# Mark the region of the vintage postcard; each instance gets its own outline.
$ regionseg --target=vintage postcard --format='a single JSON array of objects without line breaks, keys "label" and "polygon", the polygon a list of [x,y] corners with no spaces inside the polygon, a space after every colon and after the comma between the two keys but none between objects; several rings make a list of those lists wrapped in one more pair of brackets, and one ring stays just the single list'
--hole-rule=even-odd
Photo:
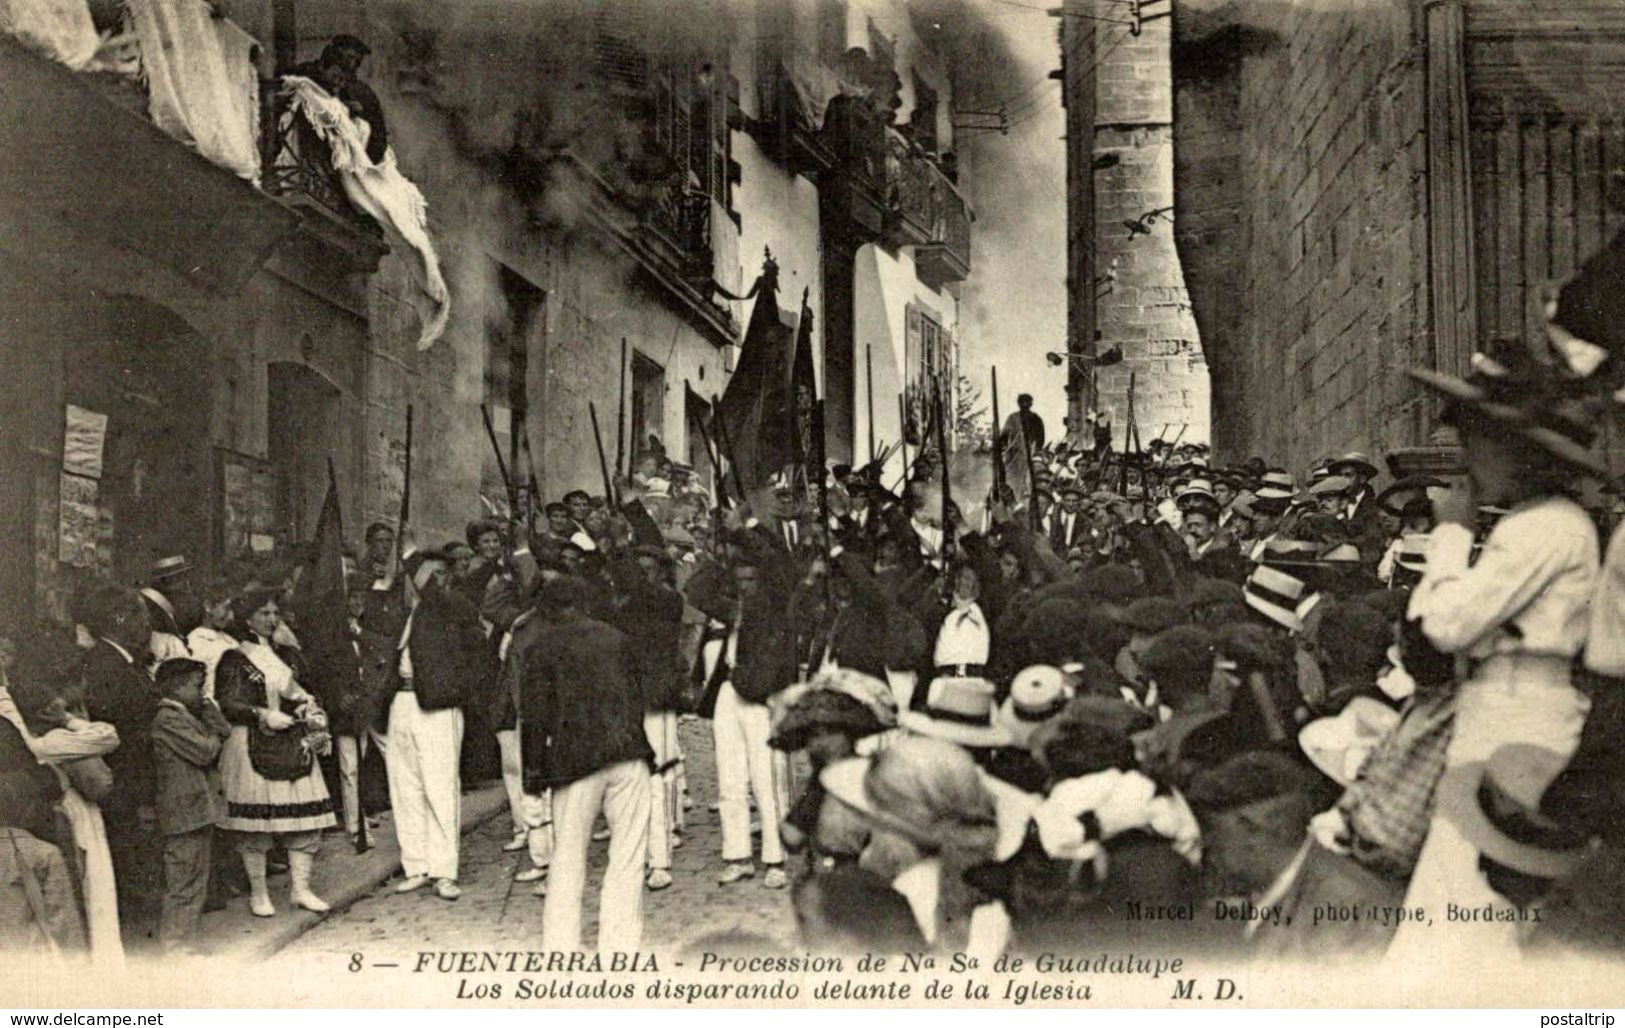
[{"label": "vintage postcard", "polygon": [[341,1008],[1189,1009],[1542,1006],[1557,1025],[1606,1025],[1625,998],[1625,541],[1618,404],[1625,401],[1625,0],[0,0],[0,944],[0,998],[26,1009]]}]

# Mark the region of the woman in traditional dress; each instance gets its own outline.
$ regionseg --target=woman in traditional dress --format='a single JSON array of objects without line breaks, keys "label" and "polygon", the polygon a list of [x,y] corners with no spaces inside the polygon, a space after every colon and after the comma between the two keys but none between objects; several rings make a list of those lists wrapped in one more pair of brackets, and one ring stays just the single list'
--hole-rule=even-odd
[{"label": "woman in traditional dress", "polygon": [[326,720],[313,698],[296,682],[294,670],[270,641],[280,622],[277,595],[272,590],[252,589],[237,603],[239,647],[222,655],[215,674],[217,700],[234,729],[221,756],[221,773],[229,811],[223,827],[237,834],[238,846],[251,887],[250,909],[255,916],[268,917],[276,913],[266,886],[266,858],[273,841],[280,841],[289,854],[292,903],[309,911],[324,912],[329,906],[310,889],[311,873],[323,829],[337,824],[329,794],[312,745],[296,750],[282,733],[298,732],[306,745],[325,738]]}]

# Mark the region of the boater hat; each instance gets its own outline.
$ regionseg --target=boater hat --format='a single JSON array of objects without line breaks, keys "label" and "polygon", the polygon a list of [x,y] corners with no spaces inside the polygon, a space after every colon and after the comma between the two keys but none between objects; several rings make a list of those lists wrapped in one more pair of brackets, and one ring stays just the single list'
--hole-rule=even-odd
[{"label": "boater hat", "polygon": [[150,572],[150,577],[154,583],[160,583],[164,580],[190,572],[193,568],[185,556],[179,555],[173,555],[160,558],[153,563]]},{"label": "boater hat", "polygon": [[1018,672],[1011,684],[1009,697],[995,713],[995,721],[1016,745],[1026,745],[1038,727],[1063,711],[1076,693],[1076,688],[1071,676],[1061,669],[1050,665],[1035,665]]},{"label": "boater hat", "polygon": [[1319,594],[1311,590],[1304,580],[1269,564],[1259,564],[1253,568],[1243,587],[1243,598],[1247,605],[1273,622],[1296,633],[1303,631],[1304,619],[1319,601]]},{"label": "boater hat", "polygon": [[993,722],[995,689],[992,684],[981,678],[945,676],[935,678],[929,683],[926,699],[926,709],[922,711],[905,710],[898,715],[898,726],[919,735],[939,739],[966,747],[991,748],[1009,745],[1011,741],[1007,733]]}]

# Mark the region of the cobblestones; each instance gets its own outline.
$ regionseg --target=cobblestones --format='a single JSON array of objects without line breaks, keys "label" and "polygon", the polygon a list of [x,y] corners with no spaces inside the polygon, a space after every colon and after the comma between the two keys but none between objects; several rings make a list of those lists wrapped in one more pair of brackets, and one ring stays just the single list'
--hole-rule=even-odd
[{"label": "cobblestones", "polygon": [[[512,883],[512,875],[528,862],[522,853],[502,853],[501,846],[511,838],[509,821],[504,813],[464,838],[461,859],[462,898],[456,902],[441,901],[428,889],[400,897],[393,893],[394,880],[386,883],[346,911],[321,923],[284,952],[290,957],[305,959],[364,951],[370,959],[407,954],[420,948],[538,948],[544,899],[533,896],[530,883]],[[788,891],[764,888],[760,866],[756,877],[723,888],[715,883],[722,864],[718,815],[707,809],[716,797],[715,772],[709,721],[689,720],[680,726],[692,800],[682,846],[673,852],[672,887],[645,895],[645,947],[674,952],[705,936],[736,931],[767,937],[783,945],[793,945],[795,932]],[[596,935],[597,896],[609,843],[593,842],[584,915],[586,940]]]}]

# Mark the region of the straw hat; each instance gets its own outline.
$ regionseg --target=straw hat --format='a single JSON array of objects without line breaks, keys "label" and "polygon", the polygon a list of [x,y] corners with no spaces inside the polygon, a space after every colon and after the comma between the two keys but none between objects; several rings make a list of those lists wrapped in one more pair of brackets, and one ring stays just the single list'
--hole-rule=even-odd
[{"label": "straw hat", "polygon": [[1524,743],[1498,748],[1487,760],[1447,769],[1438,787],[1436,807],[1483,856],[1505,868],[1538,878],[1559,879],[1571,873],[1589,851],[1589,835],[1584,830],[1560,825],[1540,812],[1540,802],[1547,786],[1568,763],[1567,756]]},{"label": "straw hat", "polygon": [[1398,723],[1400,714],[1392,708],[1370,697],[1355,697],[1336,716],[1317,719],[1304,726],[1299,735],[1299,745],[1307,757],[1325,774],[1339,785],[1346,787],[1354,780],[1361,766],[1376,746]]},{"label": "straw hat", "polygon": [[1319,594],[1311,590],[1304,580],[1269,564],[1258,564],[1243,584],[1243,598],[1247,605],[1273,622],[1293,632],[1302,632],[1304,625],[1304,619],[1319,601]]},{"label": "straw hat", "polygon": [[1379,471],[1365,452],[1354,451],[1345,454],[1333,460],[1327,469],[1334,475],[1342,475],[1345,468],[1363,472],[1369,477],[1376,477]]},{"label": "straw hat", "polygon": [[1025,746],[1038,727],[1064,710],[1076,693],[1076,685],[1065,671],[1051,665],[1035,665],[1019,671],[1012,681],[1009,696],[994,714],[995,722],[1015,744]]},{"label": "straw hat", "polygon": [[1008,745],[1012,742],[1007,732],[993,721],[995,689],[991,683],[982,678],[944,676],[935,678],[928,685],[925,710],[903,710],[898,716],[898,726],[916,734],[975,748],[990,748]]}]

